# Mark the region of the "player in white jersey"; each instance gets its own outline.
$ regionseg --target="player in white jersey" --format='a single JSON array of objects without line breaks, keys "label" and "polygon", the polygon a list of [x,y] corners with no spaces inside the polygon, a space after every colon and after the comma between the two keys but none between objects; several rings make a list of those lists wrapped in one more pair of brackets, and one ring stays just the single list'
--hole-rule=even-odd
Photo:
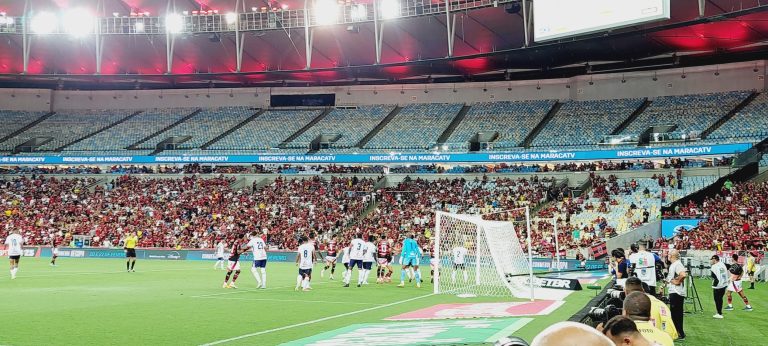
[{"label": "player in white jersey", "polygon": [[221,239],[216,245],[216,249],[215,256],[217,259],[217,261],[214,266],[214,269],[219,269],[224,270],[225,268],[225,259],[224,261],[225,253],[225,242]]},{"label": "player in white jersey", "polygon": [[345,269],[345,270],[342,274],[342,281],[344,282],[348,282],[348,273],[350,273],[349,268],[350,259],[349,257],[350,249],[350,245],[346,246],[341,250],[342,254],[342,264],[344,265]]},{"label": "player in white jersey", "polygon": [[299,267],[299,273],[297,277],[297,284],[294,290],[298,291],[300,286],[302,287],[303,291],[307,291],[311,290],[309,285],[311,278],[312,269],[314,261],[315,255],[314,253],[315,249],[306,236],[302,236],[300,240],[303,245],[299,245],[296,263]]},{"label": "player in white jersey", "polygon": [[18,271],[20,257],[22,256],[23,251],[22,246],[24,241],[21,235],[16,231],[11,231],[10,235],[6,238],[4,243],[6,247],[10,262],[10,269],[11,279],[15,279]]},{"label": "player in white jersey", "polygon": [[467,283],[468,279],[468,275],[465,262],[468,251],[464,246],[458,245],[452,250],[453,268],[452,278],[452,282],[455,283],[456,279],[457,272],[461,271],[463,274],[464,283]]},{"label": "player in white jersey", "polygon": [[358,288],[361,284],[368,285],[368,279],[373,266],[373,264],[376,260],[376,246],[374,243],[375,238],[373,235],[369,235],[368,239],[369,241],[365,243],[366,248],[363,260],[363,276],[362,281],[358,281]]},{"label": "player in white jersey", "polygon": [[[267,261],[266,244],[262,237],[258,232],[254,231],[251,234],[251,239],[247,245],[252,249],[253,257],[253,264],[251,268],[251,272],[256,280],[257,282],[257,288],[266,289],[266,267]],[[266,228],[264,231],[266,235]]]},{"label": "player in white jersey", "polygon": [[358,286],[362,283],[363,273],[363,261],[367,247],[366,243],[362,239],[362,233],[358,232],[355,237],[351,242],[349,251],[350,263],[345,275],[344,287],[349,287],[349,281],[350,283],[353,268],[356,266],[358,267]]}]

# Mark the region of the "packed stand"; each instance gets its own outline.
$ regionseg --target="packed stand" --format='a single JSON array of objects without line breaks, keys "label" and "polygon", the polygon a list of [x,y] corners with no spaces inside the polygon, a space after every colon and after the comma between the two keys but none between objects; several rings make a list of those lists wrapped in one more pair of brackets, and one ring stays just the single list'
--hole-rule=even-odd
[{"label": "packed stand", "polygon": [[160,247],[211,248],[218,239],[231,238],[246,231],[265,228],[273,231],[267,243],[274,249],[295,249],[296,235],[312,230],[321,234],[337,232],[360,215],[370,198],[374,179],[312,177],[304,180],[279,178],[266,186],[256,188],[253,193],[232,189],[235,178],[222,176],[204,179],[196,176],[187,176],[170,179],[142,179],[135,176],[121,176],[109,181],[98,183],[93,179],[58,179],[39,176],[31,178],[22,177],[0,182],[0,201],[4,207],[4,227],[0,233],[3,238],[10,229],[19,229],[29,245],[49,244],[51,236],[69,240],[75,235],[88,235],[96,246],[118,247],[121,239],[129,232],[141,233],[139,247]]},{"label": "packed stand", "polygon": [[764,249],[768,236],[768,188],[768,182],[757,183],[749,182],[734,184],[729,180],[722,185],[720,193],[715,196],[706,198],[702,203],[697,204],[692,201],[684,205],[677,206],[675,212],[668,216],[690,217],[703,219],[698,226],[690,230],[683,230],[671,239],[658,239],[654,247],[661,248],[667,248],[671,243],[676,249],[720,250]]}]

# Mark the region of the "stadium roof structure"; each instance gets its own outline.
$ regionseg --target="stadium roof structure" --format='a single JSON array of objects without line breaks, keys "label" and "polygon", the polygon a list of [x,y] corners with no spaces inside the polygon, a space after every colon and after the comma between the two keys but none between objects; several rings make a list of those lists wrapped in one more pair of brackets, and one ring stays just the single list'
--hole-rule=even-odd
[{"label": "stadium roof structure", "polygon": [[[327,12],[314,12],[313,1],[321,5],[336,4],[335,0],[309,0],[305,14],[305,0],[0,0],[0,87],[37,87],[94,89],[333,85],[510,80],[574,76],[586,73],[617,72],[762,59],[768,51],[768,1],[751,0],[672,0],[670,20],[662,21],[544,43],[534,43],[523,22],[530,17],[530,2],[522,10],[506,11],[521,4],[516,0],[451,0],[450,11],[442,0],[380,0],[375,11],[373,0],[345,0],[334,23],[325,26]],[[63,26],[44,36],[33,32],[33,25],[45,25],[46,21],[34,21],[42,12],[61,13],[80,6],[99,16],[95,31],[79,37],[57,33]],[[179,32],[169,34],[168,13],[180,15]],[[381,17],[383,1],[397,1],[387,18]]]}]

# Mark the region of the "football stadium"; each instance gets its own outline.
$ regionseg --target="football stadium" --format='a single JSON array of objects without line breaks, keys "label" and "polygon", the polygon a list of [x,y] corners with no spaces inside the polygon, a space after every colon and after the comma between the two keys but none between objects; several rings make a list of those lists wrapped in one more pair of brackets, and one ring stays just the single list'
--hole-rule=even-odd
[{"label": "football stadium", "polygon": [[5,265],[0,272],[0,345],[492,345],[496,346],[647,345],[761,345],[768,338],[766,251],[768,236],[768,97],[766,78],[768,50],[768,1],[749,0],[0,0],[0,256]]}]

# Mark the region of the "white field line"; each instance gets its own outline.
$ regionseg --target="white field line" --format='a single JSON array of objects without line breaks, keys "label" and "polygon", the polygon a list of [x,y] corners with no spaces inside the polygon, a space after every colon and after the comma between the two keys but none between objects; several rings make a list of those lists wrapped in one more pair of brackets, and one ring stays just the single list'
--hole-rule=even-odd
[{"label": "white field line", "polygon": [[351,305],[384,305],[382,304],[357,302],[339,301],[310,300],[290,299],[263,298],[250,298],[228,297],[197,297],[195,298],[208,299],[236,300],[257,301],[270,301],[289,302],[312,303],[342,304]]},{"label": "white field line", "polygon": [[345,313],[326,317],[310,321],[290,325],[267,330],[242,335],[226,339],[219,340],[204,344],[201,346],[208,346],[221,344],[248,338],[256,336],[275,332],[313,324],[348,316],[376,310],[409,302],[435,295],[433,293],[428,294],[391,303],[372,307],[355,311]]}]

